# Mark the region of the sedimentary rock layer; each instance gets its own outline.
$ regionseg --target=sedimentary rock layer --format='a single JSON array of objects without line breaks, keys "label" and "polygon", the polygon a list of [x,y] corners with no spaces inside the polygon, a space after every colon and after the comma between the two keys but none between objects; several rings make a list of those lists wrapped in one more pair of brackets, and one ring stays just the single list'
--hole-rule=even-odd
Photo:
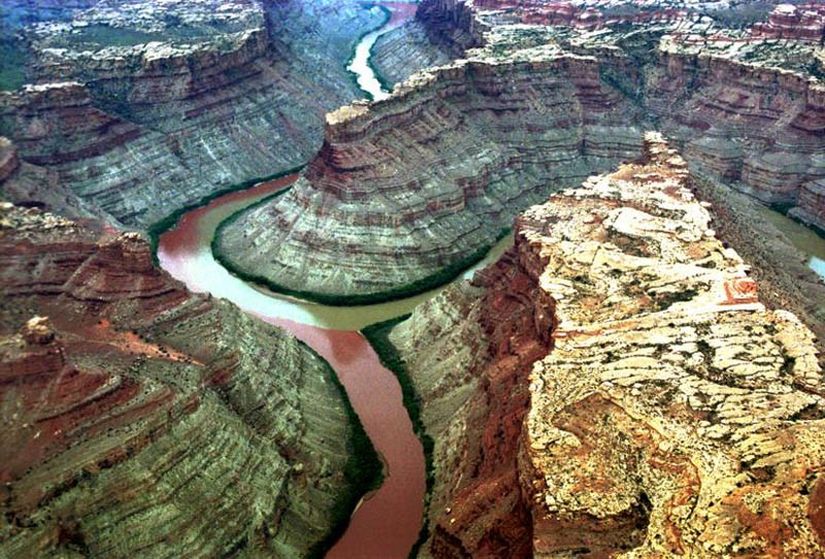
[{"label": "sedimentary rock layer", "polygon": [[293,291],[306,291],[331,299],[399,292],[411,284],[427,285],[427,279],[492,244],[503,229],[508,228],[516,210],[545,198],[553,189],[576,184],[594,169],[604,169],[640,152],[639,131],[623,124],[635,108],[615,89],[600,82],[596,60],[571,55],[508,63],[473,60],[419,74],[395,89],[394,95],[383,103],[350,105],[328,115],[325,145],[290,192],[277,201],[245,214],[222,229],[215,251],[231,268]]},{"label": "sedimentary rock layer", "polygon": [[688,189],[687,163],[656,134],[648,134],[645,159],[608,175],[589,178],[580,189],[565,191],[517,218],[514,249],[476,279],[477,288],[457,287],[421,307],[388,335],[420,399],[426,432],[435,439],[435,484],[429,514],[431,533],[423,549],[425,557],[491,556],[507,548],[516,556],[657,557],[683,554],[698,557],[821,556],[825,547],[822,512],[825,456],[825,386],[810,331],[789,311],[766,311],[741,259],[709,230],[710,214]]},{"label": "sedimentary rock layer", "polygon": [[4,441],[0,449],[0,556],[82,555],[100,557],[221,555],[258,552],[281,557],[303,556],[322,547],[334,527],[345,519],[363,482],[351,468],[357,460],[352,443],[365,437],[330,367],[309,349],[283,331],[246,316],[229,303],[191,294],[153,266],[149,245],[137,235],[100,232],[34,209],[23,210],[4,203],[0,209],[0,415]]},{"label": "sedimentary rock layer", "polygon": [[[560,186],[573,186],[581,176],[637,152],[637,130],[652,120],[682,147],[690,165],[768,203],[786,207],[798,205],[811,221],[823,212],[815,184],[825,176],[825,89],[815,81],[787,71],[681,52],[655,32],[639,43],[601,48],[576,47],[576,56],[538,39],[521,27],[503,27],[486,31],[486,47],[470,51],[467,59],[417,74],[399,87],[391,98],[371,105],[353,104],[328,115],[324,146],[290,194],[239,217],[224,228],[216,248],[228,267],[280,289],[333,300],[398,291],[398,286],[428,286],[441,271],[484,248],[521,208]],[[451,12],[459,22],[466,16],[464,3],[431,3]]]},{"label": "sedimentary rock layer", "polygon": [[[132,227],[147,227],[175,211],[221,189],[300,166],[316,152],[322,139],[323,113],[360,95],[344,67],[358,36],[381,23],[383,15],[352,2],[269,2],[263,4],[266,26],[230,36],[224,44],[177,49],[151,42],[108,57],[104,54],[43,66],[38,73],[39,85],[0,94],[0,132],[16,143],[21,160],[46,167],[58,174],[62,182],[83,200],[91,201],[115,220]],[[40,197],[47,198],[48,184],[40,186]],[[51,208],[67,213],[75,209],[58,205]],[[2,189],[13,194],[16,185],[7,183]]]}]

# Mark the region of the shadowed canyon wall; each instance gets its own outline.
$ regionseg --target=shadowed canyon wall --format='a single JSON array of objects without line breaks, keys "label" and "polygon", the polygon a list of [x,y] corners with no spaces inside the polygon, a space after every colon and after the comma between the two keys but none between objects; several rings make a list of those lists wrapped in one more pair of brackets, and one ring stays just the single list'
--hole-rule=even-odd
[{"label": "shadowed canyon wall", "polygon": [[303,556],[323,550],[331,533],[345,521],[359,494],[370,483],[357,466],[378,461],[331,368],[310,349],[285,332],[249,317],[228,302],[192,294],[153,266],[149,245],[135,233],[117,234],[88,228],[60,217],[3,203],[0,212],[0,416],[3,426],[3,444],[0,450],[0,538],[3,556],[85,556],[108,557],[253,554],[264,553],[282,557]]},{"label": "shadowed canyon wall", "polygon": [[790,312],[766,310],[741,258],[709,229],[710,214],[688,189],[687,163],[656,134],[647,134],[644,159],[607,175],[591,177],[578,189],[565,191],[523,213],[515,223],[515,248],[468,285],[452,287],[384,334],[390,346],[381,348],[413,386],[427,435],[433,438],[434,485],[428,516],[431,529],[421,555],[439,557],[509,556],[656,557],[686,554],[699,557],[820,556],[825,548],[823,525],[823,427],[825,387],[811,332]]},{"label": "shadowed canyon wall", "polygon": [[[143,44],[111,56],[81,56],[37,68],[37,83],[12,92],[0,92],[0,133],[15,142],[21,160],[53,172],[72,195],[99,208],[110,220],[130,227],[145,228],[208,195],[247,181],[275,174],[305,163],[320,147],[324,113],[361,95],[344,66],[359,36],[381,23],[383,16],[378,9],[369,10],[355,2],[264,2],[264,26],[228,36],[223,44],[174,48],[158,43]],[[2,188],[15,201],[38,200],[67,215],[83,215],[82,204],[50,199],[50,182],[23,188],[13,182]]]}]

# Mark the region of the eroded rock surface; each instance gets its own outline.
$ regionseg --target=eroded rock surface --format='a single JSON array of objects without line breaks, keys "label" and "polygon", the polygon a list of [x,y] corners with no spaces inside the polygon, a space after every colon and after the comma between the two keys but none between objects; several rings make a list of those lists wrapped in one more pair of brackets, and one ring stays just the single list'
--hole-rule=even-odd
[{"label": "eroded rock surface", "polygon": [[346,515],[358,490],[351,475],[352,437],[365,435],[351,417],[345,396],[328,364],[286,332],[248,317],[227,302],[194,295],[154,267],[148,244],[140,235],[96,231],[61,217],[3,203],[0,207],[0,413],[3,435],[0,447],[0,556],[90,556],[105,557],[260,554],[284,557],[302,556],[321,544]]},{"label": "eroded rock surface", "polygon": [[656,134],[645,136],[645,159],[608,175],[592,177],[579,189],[564,191],[517,218],[514,250],[475,278],[476,288],[457,287],[419,308],[389,334],[420,398],[426,431],[435,439],[435,486],[428,516],[432,527],[423,553],[436,557],[479,556],[510,548],[515,556],[656,557],[685,554],[698,557],[821,556],[825,547],[821,503],[825,454],[825,388],[811,333],[791,312],[766,310],[741,258],[716,238],[707,209],[689,191],[687,163]]},{"label": "eroded rock surface", "polygon": [[[359,36],[384,21],[382,13],[353,2],[265,2],[186,0],[172,9],[151,2],[105,3],[70,13],[67,20],[47,21],[22,30],[34,53],[28,70],[29,85],[0,95],[0,132],[15,142],[21,160],[56,173],[64,187],[86,203],[91,202],[113,222],[143,229],[219,190],[300,166],[315,154],[321,143],[324,113],[361,95],[344,66]],[[79,207],[70,200],[49,200],[49,181],[25,188],[31,198],[17,197],[23,189],[13,180],[1,188],[16,201],[40,200],[61,213],[77,213]],[[11,6],[8,18],[26,7]]]},{"label": "eroded rock surface", "polygon": [[397,87],[390,98],[374,104],[351,104],[328,115],[324,146],[288,195],[241,215],[223,229],[216,249],[228,267],[284,290],[335,299],[379,295],[402,286],[424,286],[446,268],[485,248],[518,212],[555,189],[576,185],[581,177],[639,153],[638,131],[653,122],[680,146],[694,171],[721,181],[768,204],[792,207],[814,224],[823,213],[820,183],[825,175],[825,89],[816,78],[799,70],[817,49],[808,42],[793,43],[799,50],[758,40],[755,46],[715,36],[717,29],[709,18],[675,16],[627,30],[628,22],[597,30],[514,24],[497,11],[490,13],[465,2],[433,0],[422,4],[421,11],[440,14],[436,21],[449,22],[465,36],[484,39],[484,47],[467,51],[465,59],[419,73]]},{"label": "eroded rock surface", "polygon": [[637,110],[614,89],[600,82],[598,65],[594,59],[568,55],[505,63],[489,60],[470,60],[422,73],[397,87],[392,97],[381,104],[347,106],[327,115],[327,136],[322,150],[290,192],[275,202],[245,213],[222,230],[216,249],[230,268],[261,277],[285,288],[330,296],[375,295],[425,279],[493,243],[510,224],[517,209],[537,202],[562,185],[573,186],[594,169],[605,169],[640,152],[639,130],[624,125],[626,115]]}]

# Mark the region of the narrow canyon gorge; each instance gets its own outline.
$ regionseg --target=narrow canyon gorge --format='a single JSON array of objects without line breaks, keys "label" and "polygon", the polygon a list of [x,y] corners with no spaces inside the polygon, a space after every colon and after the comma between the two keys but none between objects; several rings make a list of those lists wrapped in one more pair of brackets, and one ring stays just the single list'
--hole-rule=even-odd
[{"label": "narrow canyon gorge", "polygon": [[0,557],[320,557],[355,559],[763,557],[817,559],[825,554],[825,6],[812,1],[700,0],[430,0],[363,3],[355,0],[5,0],[0,16]]}]

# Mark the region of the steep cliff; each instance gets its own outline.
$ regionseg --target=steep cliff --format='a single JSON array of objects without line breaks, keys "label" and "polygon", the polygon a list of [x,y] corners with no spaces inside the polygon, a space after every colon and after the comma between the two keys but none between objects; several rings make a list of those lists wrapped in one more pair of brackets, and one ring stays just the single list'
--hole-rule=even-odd
[{"label": "steep cliff", "polygon": [[621,166],[614,174],[589,178],[581,188],[554,195],[546,204],[532,207],[517,219],[514,250],[475,279],[476,288],[453,287],[386,333],[399,370],[408,378],[420,403],[425,432],[434,439],[434,488],[429,512],[430,532],[421,554],[436,557],[496,556],[508,548],[512,556],[655,557],[683,554],[699,557],[820,556],[825,548],[823,525],[823,427],[825,387],[811,332],[790,312],[765,309],[740,257],[716,239],[707,209],[690,193],[687,163],[656,134],[647,134],[643,161]]},{"label": "steep cliff", "polygon": [[[320,147],[325,112],[360,95],[344,67],[358,36],[381,23],[383,16],[378,9],[367,9],[355,2],[265,2],[252,22],[262,24],[202,41],[178,38],[176,28],[164,29],[160,41],[145,38],[132,45],[84,50],[86,43],[42,47],[34,73],[40,84],[0,94],[0,133],[9,137],[17,146],[21,160],[55,171],[65,185],[83,200],[92,202],[122,225],[145,228],[175,211],[218,191],[304,164]],[[130,29],[110,28],[121,23],[116,9],[107,21],[107,34],[128,36]],[[142,14],[159,11],[149,3]],[[65,213],[73,210],[59,205],[50,207]],[[41,197],[47,197],[48,184],[40,187]],[[13,185],[2,187],[7,193],[16,190]],[[89,30],[89,22],[84,21],[80,30]],[[154,38],[140,27],[136,32]]]},{"label": "steep cliff", "polygon": [[281,330],[247,317],[229,303],[191,294],[153,266],[148,244],[137,235],[100,232],[34,209],[23,210],[5,203],[0,208],[0,417],[4,432],[0,458],[1,491],[0,556],[47,555],[113,557],[188,555],[270,554],[287,558],[320,551],[368,484],[377,460],[330,367],[308,348]]},{"label": "steep cliff", "polygon": [[640,152],[639,131],[624,123],[636,110],[617,90],[599,81],[599,64],[592,58],[555,54],[507,62],[489,59],[467,60],[419,74],[395,89],[393,96],[382,103],[350,105],[328,115],[325,145],[290,192],[277,201],[239,216],[223,227],[216,243],[216,252],[230,268],[283,289],[330,302],[378,299],[422,289],[443,282],[446,271],[479,256],[510,223],[517,210],[545,198],[552,190],[576,184],[594,169],[605,169]]},{"label": "steep cliff", "polygon": [[416,74],[381,103],[350,105],[328,115],[324,146],[290,194],[240,216],[224,227],[216,249],[230,269],[276,288],[331,302],[375,299],[428,287],[448,274],[444,271],[482,250],[519,210],[555,189],[576,184],[583,175],[638,153],[638,130],[652,121],[682,147],[691,166],[767,203],[788,207],[798,204],[814,219],[823,212],[814,186],[825,176],[822,155],[825,126],[825,88],[813,80],[792,72],[682,51],[660,33],[623,35],[623,42],[598,48],[578,45],[572,55],[537,28],[502,26],[487,33],[488,45],[449,65]]}]

